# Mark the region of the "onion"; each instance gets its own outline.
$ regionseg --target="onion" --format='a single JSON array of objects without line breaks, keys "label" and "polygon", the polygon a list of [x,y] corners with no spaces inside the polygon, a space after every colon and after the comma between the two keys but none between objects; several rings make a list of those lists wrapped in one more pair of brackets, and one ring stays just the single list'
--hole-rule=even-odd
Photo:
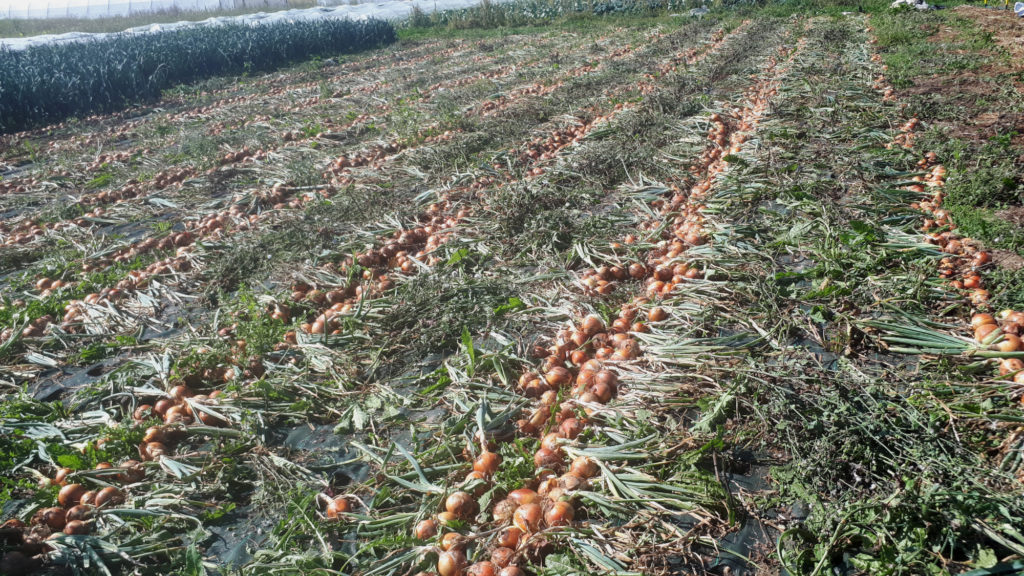
[{"label": "onion", "polygon": [[158,416],[163,417],[167,410],[175,405],[173,401],[167,398],[161,398],[154,404],[153,410]]},{"label": "onion", "polygon": [[542,511],[540,505],[535,503],[524,504],[517,508],[513,516],[513,524],[520,530],[525,533],[531,533],[536,531],[539,527],[542,516]]},{"label": "onion", "polygon": [[54,483],[62,485],[66,484],[67,475],[73,472],[70,468],[60,468],[56,473],[54,477]]},{"label": "onion", "polygon": [[437,514],[437,519],[440,524],[447,526],[449,526],[460,519],[456,515],[446,511],[444,511]]},{"label": "onion", "polygon": [[504,568],[500,571],[498,576],[526,576],[524,572],[516,566],[509,566]]},{"label": "onion", "polygon": [[473,467],[474,471],[476,471],[487,476],[493,475],[497,470],[501,462],[501,458],[498,454],[488,451],[484,451],[475,461]]},{"label": "onion", "polygon": [[589,369],[583,368],[579,372],[576,378],[576,384],[579,386],[588,386],[592,384],[595,380],[597,372]]},{"label": "onion", "polygon": [[613,388],[604,383],[597,383],[590,387],[589,391],[595,395],[600,403],[605,404],[611,400],[614,394]]},{"label": "onion", "polygon": [[95,498],[97,494],[95,491],[86,491],[82,496],[79,502],[81,506],[82,505],[89,505],[91,506],[95,505]]},{"label": "onion", "polygon": [[578,366],[585,362],[590,357],[586,350],[582,349],[578,349],[571,352],[570,359],[571,363]]},{"label": "onion", "polygon": [[615,372],[606,369],[598,372],[595,377],[595,384],[603,384],[608,386],[612,389],[613,393],[617,390],[617,386],[619,381],[618,377]]},{"label": "onion", "polygon": [[515,510],[518,506],[518,504],[510,499],[500,501],[496,504],[492,512],[492,516],[496,522],[503,523],[511,520]]},{"label": "onion", "polygon": [[90,505],[84,505],[80,504],[72,507],[67,511],[66,518],[67,521],[80,520],[87,520],[94,514],[95,508]]},{"label": "onion", "polygon": [[187,386],[182,384],[183,385],[177,385],[171,388],[168,394],[172,399],[179,403],[184,401],[184,399],[194,396],[194,392]]},{"label": "onion", "polygon": [[593,460],[584,456],[578,456],[572,461],[570,468],[570,473],[580,477],[581,478],[591,478],[597,475],[600,471],[599,465]]},{"label": "onion", "polygon": [[554,366],[545,375],[545,379],[552,387],[558,387],[566,385],[571,382],[572,376],[570,372],[566,368],[559,366]]},{"label": "onion", "polygon": [[86,487],[80,484],[75,483],[73,484],[69,484],[61,488],[58,495],[58,501],[60,505],[66,509],[79,503],[82,497],[87,491]]},{"label": "onion", "polygon": [[561,447],[560,443],[561,437],[559,433],[552,432],[544,436],[541,443],[541,447],[553,452],[557,453],[560,451]]},{"label": "onion", "polygon": [[648,313],[648,320],[652,322],[659,322],[664,320],[668,317],[668,313],[664,308],[660,307],[656,307],[651,309]]},{"label": "onion", "polygon": [[326,510],[326,515],[328,519],[335,520],[341,518],[343,514],[349,512],[351,508],[350,504],[345,496],[337,496],[328,503]]},{"label": "onion", "polygon": [[546,524],[551,527],[564,526],[569,524],[574,519],[574,511],[571,503],[560,501],[554,503],[547,511],[544,515],[544,519]]},{"label": "onion", "polygon": [[133,419],[137,421],[142,421],[148,418],[153,412],[153,406],[146,404],[142,404],[136,408],[136,409],[133,413]]},{"label": "onion", "polygon": [[190,423],[194,420],[192,418],[188,413],[188,409],[184,406],[180,405],[176,405],[169,408],[164,415],[164,422],[168,424],[177,422]]},{"label": "onion", "polygon": [[445,502],[445,507],[448,512],[453,514],[460,519],[467,519],[475,515],[478,508],[475,499],[469,494],[462,491],[457,491],[448,496]]},{"label": "onion", "polygon": [[1024,369],[1024,361],[1016,358],[1005,358],[1000,362],[999,371],[1000,375],[1004,376],[1009,373],[1018,372]]},{"label": "onion", "polygon": [[559,426],[559,432],[564,438],[575,439],[584,430],[584,424],[578,419],[574,417],[564,418]]},{"label": "onion", "polygon": [[67,521],[67,516],[64,509],[57,507],[50,507],[42,510],[39,514],[39,520],[51,529],[55,531],[63,530]]},{"label": "onion", "polygon": [[467,571],[467,576],[496,576],[497,572],[497,568],[494,563],[487,561],[483,561],[472,564]]},{"label": "onion", "polygon": [[437,533],[437,522],[432,519],[426,519],[417,524],[414,529],[414,536],[420,540],[426,540],[434,537]]},{"label": "onion", "polygon": [[518,506],[520,506],[538,501],[539,497],[537,492],[528,488],[520,488],[510,492],[508,496],[508,500]]},{"label": "onion", "polygon": [[496,542],[500,547],[504,547],[514,549],[518,547],[522,533],[520,529],[514,526],[513,526],[500,530],[497,537]]},{"label": "onion", "polygon": [[125,501],[125,497],[117,487],[108,486],[98,491],[98,492],[95,498],[95,506],[101,507],[107,504],[116,505],[123,503]]},{"label": "onion", "polygon": [[540,448],[535,454],[534,460],[536,468],[550,468],[555,469],[561,467],[563,463],[563,458],[555,451],[545,448]]},{"label": "onion", "polygon": [[983,341],[993,331],[997,330],[997,326],[994,324],[985,324],[980,326],[975,329],[975,339],[979,342]]},{"label": "onion", "polygon": [[89,533],[89,526],[86,522],[79,520],[74,520],[67,523],[64,528],[64,533],[70,535],[85,535]]},{"label": "onion", "polygon": [[445,551],[455,549],[460,550],[464,549],[467,543],[466,537],[459,533],[455,532],[451,532],[444,534],[440,540],[440,548]]},{"label": "onion", "polygon": [[440,554],[437,565],[437,569],[440,576],[461,576],[464,572],[466,564],[466,558],[464,553],[460,550],[448,550]]},{"label": "onion", "polygon": [[1021,340],[1018,336],[1011,334],[1005,334],[1002,340],[997,345],[998,350],[1005,352],[1013,352],[1021,349]]},{"label": "onion", "polygon": [[596,334],[605,330],[604,322],[596,315],[588,315],[581,324],[582,331],[588,338]]},{"label": "onion", "polygon": [[150,460],[155,460],[162,456],[168,452],[166,445],[160,442],[148,442],[143,445],[143,452],[145,457]]},{"label": "onion", "polygon": [[499,568],[502,568],[509,565],[515,556],[515,552],[512,548],[506,547],[498,547],[493,550],[491,554],[491,562]]}]

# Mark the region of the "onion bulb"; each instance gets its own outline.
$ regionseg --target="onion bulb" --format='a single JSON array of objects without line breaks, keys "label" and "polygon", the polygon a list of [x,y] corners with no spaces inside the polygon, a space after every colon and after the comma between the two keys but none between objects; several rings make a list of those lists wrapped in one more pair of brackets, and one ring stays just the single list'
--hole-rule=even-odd
[{"label": "onion bulb", "polygon": [[69,484],[61,488],[58,495],[58,501],[60,505],[66,509],[79,503],[82,497],[88,490],[83,485],[75,483],[77,484]]},{"label": "onion bulb", "polygon": [[494,563],[487,561],[483,561],[472,564],[467,571],[467,576],[497,576],[497,572],[498,570]]},{"label": "onion bulb", "polygon": [[554,451],[546,448],[540,448],[535,454],[534,460],[536,468],[549,468],[556,469],[563,465],[563,457]]},{"label": "onion bulb", "polygon": [[1007,374],[1017,372],[1024,370],[1024,361],[1016,358],[1006,358],[1000,361],[999,372],[1001,376],[1005,376]]},{"label": "onion bulb", "polygon": [[582,422],[576,418],[572,417],[563,420],[559,426],[559,431],[562,436],[569,439],[575,439],[583,430],[584,426]]},{"label": "onion bulb", "polygon": [[84,521],[78,520],[68,521],[64,528],[64,533],[70,535],[85,535],[89,533],[89,525]]},{"label": "onion bulb", "polygon": [[525,533],[531,533],[536,531],[540,524],[542,517],[542,511],[540,505],[535,503],[524,504],[517,508],[513,516],[513,524],[520,530]]},{"label": "onion bulb", "polygon": [[515,510],[518,506],[518,504],[510,499],[506,499],[497,503],[494,508],[492,514],[494,521],[503,523],[511,520]]},{"label": "onion bulb", "polygon": [[497,470],[501,462],[501,457],[497,454],[489,451],[485,451],[474,461],[473,470],[479,472],[487,476],[493,475]]},{"label": "onion bulb", "polygon": [[440,576],[461,576],[464,572],[466,565],[466,558],[464,553],[460,550],[448,550],[440,554],[437,565],[437,569]]},{"label": "onion bulb", "polygon": [[417,524],[414,529],[414,534],[417,539],[422,540],[427,540],[433,537],[437,534],[437,522],[432,519],[425,519]]},{"label": "onion bulb", "polygon": [[1021,349],[1021,340],[1018,336],[1011,334],[1005,334],[1002,340],[997,345],[998,350],[1005,352],[1013,352]]},{"label": "onion bulb", "polygon": [[101,507],[107,504],[116,505],[123,503],[126,500],[124,496],[118,488],[109,486],[98,491],[95,498],[95,506]]},{"label": "onion bulb", "polygon": [[570,467],[570,472],[574,475],[578,476],[581,478],[591,478],[597,475],[600,471],[598,464],[593,460],[584,456],[580,456],[574,459]]},{"label": "onion bulb", "polygon": [[511,548],[507,547],[498,547],[493,550],[491,554],[491,561],[497,568],[502,568],[510,564],[515,555],[515,551]]},{"label": "onion bulb", "polygon": [[345,496],[337,496],[328,503],[326,511],[326,515],[328,519],[335,520],[341,518],[343,514],[350,511],[351,507],[349,502]]},{"label": "onion bulb", "polygon": [[574,510],[570,503],[564,501],[560,501],[554,503],[547,511],[544,515],[544,519],[546,524],[551,527],[563,526],[568,524],[574,519]]},{"label": "onion bulb", "polygon": [[497,546],[514,549],[517,548],[521,538],[522,532],[519,528],[513,526],[500,530],[496,539]]},{"label": "onion bulb", "polygon": [[62,508],[54,507],[44,509],[39,513],[38,517],[41,523],[46,524],[51,530],[60,531],[64,529],[67,519],[66,511]]},{"label": "onion bulb", "polygon": [[455,549],[461,550],[465,548],[467,541],[466,537],[456,532],[451,532],[444,534],[440,540],[440,548],[445,551]]},{"label": "onion bulb", "polygon": [[450,513],[461,519],[467,519],[475,515],[477,510],[477,504],[474,498],[469,494],[463,491],[455,492],[448,496],[445,502],[445,508]]}]

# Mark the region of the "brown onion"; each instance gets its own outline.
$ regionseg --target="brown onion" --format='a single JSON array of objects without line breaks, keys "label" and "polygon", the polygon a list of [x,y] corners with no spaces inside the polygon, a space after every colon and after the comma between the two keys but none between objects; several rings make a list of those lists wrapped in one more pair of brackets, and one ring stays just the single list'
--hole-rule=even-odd
[{"label": "brown onion", "polygon": [[501,462],[501,457],[496,453],[485,451],[474,461],[473,470],[488,476],[493,475],[497,470]]},{"label": "brown onion", "polygon": [[95,500],[95,506],[101,507],[107,504],[116,505],[123,503],[125,501],[125,497],[118,488],[110,486],[98,490]]},{"label": "brown onion", "polygon": [[95,508],[90,505],[84,505],[80,504],[72,507],[67,511],[66,518],[67,521],[78,520],[88,520],[94,514]]},{"label": "brown onion", "polygon": [[512,519],[515,509],[519,506],[515,502],[509,499],[498,502],[495,506],[492,515],[496,522],[506,522]]},{"label": "brown onion", "polygon": [[563,465],[563,459],[561,455],[554,451],[546,448],[540,448],[535,454],[534,460],[536,468],[548,468],[557,469]]},{"label": "brown onion", "polygon": [[51,529],[55,531],[59,531],[63,529],[67,521],[67,514],[63,508],[55,507],[51,507],[42,510],[39,514],[40,521],[45,524]]},{"label": "brown onion", "polygon": [[513,516],[513,524],[520,530],[525,533],[531,533],[536,531],[540,524],[542,517],[542,511],[540,505],[535,503],[524,504],[517,508]]},{"label": "brown onion", "polygon": [[580,477],[581,478],[591,478],[597,475],[600,471],[599,465],[593,460],[584,456],[578,456],[572,461],[570,468],[570,473]]},{"label": "brown onion", "polygon": [[499,546],[513,549],[517,548],[521,538],[522,532],[519,528],[513,526],[503,529],[499,532],[496,541]]},{"label": "brown onion", "polygon": [[483,561],[472,564],[467,571],[468,576],[497,576],[497,568],[494,563],[487,561]]},{"label": "brown onion", "polygon": [[434,537],[437,533],[437,522],[432,519],[425,519],[417,524],[414,529],[414,534],[417,539],[422,540],[426,540]]},{"label": "brown onion", "polygon": [[475,515],[478,509],[477,503],[471,494],[461,491],[453,493],[446,498],[445,505],[446,510],[461,519],[467,519]]},{"label": "brown onion", "polygon": [[461,576],[464,572],[466,565],[466,558],[464,553],[460,550],[448,550],[440,554],[437,565],[437,569],[440,576]]},{"label": "brown onion", "polygon": [[345,496],[337,496],[328,503],[326,513],[327,518],[334,520],[341,518],[343,514],[349,512],[351,508],[351,505]]},{"label": "brown onion", "polygon": [[60,505],[66,509],[79,503],[82,497],[87,491],[85,486],[75,483],[77,484],[69,484],[61,488],[58,495],[58,501]]},{"label": "brown onion", "polygon": [[440,548],[445,551],[453,549],[464,549],[468,542],[466,537],[456,532],[450,532],[445,534],[444,534],[440,540]]},{"label": "brown onion", "polygon": [[78,520],[68,521],[65,526],[64,533],[70,535],[85,535],[89,533],[89,525],[84,521]]},{"label": "brown onion", "polygon": [[574,511],[571,503],[560,501],[554,503],[547,511],[544,515],[545,524],[552,527],[568,525],[574,519]]},{"label": "brown onion", "polygon": [[1006,358],[1000,361],[999,371],[1000,375],[1004,376],[1007,374],[1024,370],[1024,361],[1016,358]]}]

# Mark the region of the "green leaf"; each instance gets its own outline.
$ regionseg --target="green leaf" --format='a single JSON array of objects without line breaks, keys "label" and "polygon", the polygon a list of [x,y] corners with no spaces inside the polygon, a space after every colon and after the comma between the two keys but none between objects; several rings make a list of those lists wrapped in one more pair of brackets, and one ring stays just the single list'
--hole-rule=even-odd
[{"label": "green leaf", "polygon": [[201,556],[194,544],[191,544],[186,551],[185,558],[185,566],[182,574],[185,576],[206,576],[207,574],[206,570],[202,562]]}]

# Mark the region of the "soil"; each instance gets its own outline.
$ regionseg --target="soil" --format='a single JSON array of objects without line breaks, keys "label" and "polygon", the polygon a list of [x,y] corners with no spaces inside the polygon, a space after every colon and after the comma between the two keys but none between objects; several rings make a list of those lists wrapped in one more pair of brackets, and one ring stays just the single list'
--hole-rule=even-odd
[{"label": "soil", "polygon": [[963,5],[953,9],[957,14],[972,19],[982,28],[991,35],[996,42],[1010,53],[1014,60],[1021,63],[1021,67],[1024,68],[1024,18],[1019,18],[1011,11]]},{"label": "soil", "polygon": [[1024,258],[1012,251],[1006,250],[993,250],[992,253],[994,263],[1001,268],[1012,271],[1018,270],[1024,268]]},{"label": "soil", "polygon": [[[941,122],[940,126],[948,128],[951,137],[979,141],[1012,131],[1022,134],[1014,139],[1014,144],[1024,144],[1024,114],[1007,112],[1004,107],[995,111],[979,109],[988,105],[979,103],[991,102],[1003,88],[1000,78],[1024,72],[1024,19],[1017,18],[1012,12],[964,5],[953,9],[958,15],[972,20],[980,27],[991,35],[994,41],[1012,56],[1010,64],[988,65],[951,74],[939,74],[926,78],[916,80],[914,86],[905,90],[907,96],[939,95],[947,102],[954,102],[965,107],[965,118],[958,122]],[[944,27],[930,37],[937,44],[956,44],[959,34],[952,28]],[[1024,85],[1019,81],[1012,81],[1018,92],[1024,94]]]}]

